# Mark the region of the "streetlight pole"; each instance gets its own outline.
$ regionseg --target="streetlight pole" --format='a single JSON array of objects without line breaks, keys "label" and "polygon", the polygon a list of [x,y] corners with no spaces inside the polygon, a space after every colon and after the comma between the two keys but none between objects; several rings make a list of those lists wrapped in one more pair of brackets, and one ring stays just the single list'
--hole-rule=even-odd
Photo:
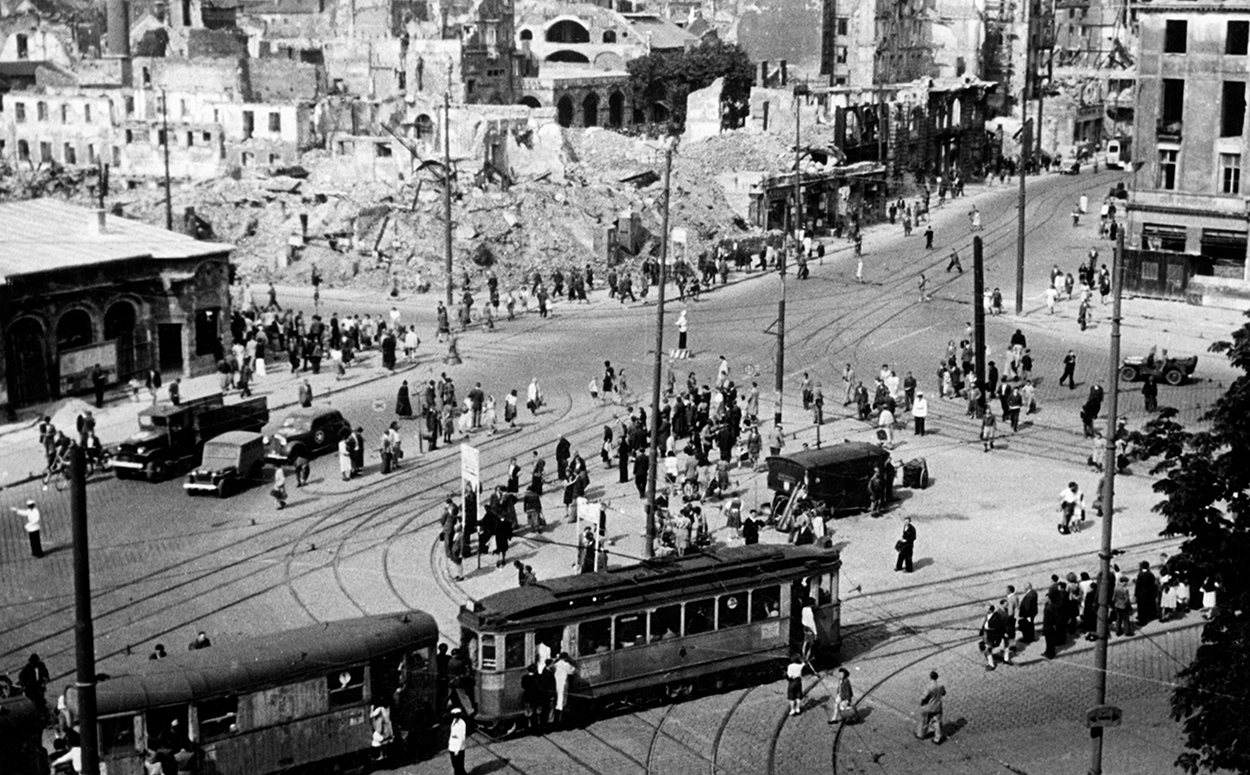
[{"label": "streetlight pole", "polygon": [[[785,330],[786,288],[786,251],[783,244],[778,263],[780,283],[780,296],[778,304],[777,349],[775,371],[775,403],[774,422],[776,426],[780,426],[783,418],[783,406]],[[793,241],[796,250],[801,249],[802,219],[801,165],[801,152],[800,141],[802,98],[811,92],[805,83],[798,83],[794,86],[795,108],[795,147],[794,198],[792,219]]]},{"label": "streetlight pole", "polygon": [[76,711],[80,724],[81,774],[97,775],[99,771],[99,744],[97,732],[97,717],[95,651],[89,564],[86,481],[85,446],[75,443],[69,450],[71,481],[71,529],[72,533],[75,601]]},{"label": "streetlight pole", "polygon": [[1018,317],[1023,314],[1024,296],[1025,249],[1025,239],[1026,171],[1031,143],[1030,132],[1031,120],[1026,119],[1021,130],[1021,151],[1020,156],[1018,202],[1016,266],[1017,272],[1015,294],[1015,313]]},{"label": "streetlight pole", "polygon": [[658,283],[658,304],[657,308],[650,435],[646,516],[645,558],[654,557],[656,529],[656,502],[661,395],[666,271],[668,257],[670,200],[670,180],[673,148],[671,142],[665,151],[664,200],[661,252]]},{"label": "streetlight pole", "polygon": [[[1116,236],[1111,281],[1111,358],[1108,366],[1107,425],[1106,442],[1102,462],[1103,477],[1102,500],[1102,545],[1098,552],[1098,617],[1097,638],[1094,642],[1094,706],[1099,707],[1107,703],[1107,641],[1111,636],[1111,623],[1107,621],[1111,604],[1111,590],[1116,584],[1111,572],[1111,518],[1115,514],[1116,424],[1119,418],[1120,378],[1120,299],[1124,285],[1124,232],[1120,231]],[[1102,775],[1102,726],[1089,729],[1090,747],[1089,775]]]}]

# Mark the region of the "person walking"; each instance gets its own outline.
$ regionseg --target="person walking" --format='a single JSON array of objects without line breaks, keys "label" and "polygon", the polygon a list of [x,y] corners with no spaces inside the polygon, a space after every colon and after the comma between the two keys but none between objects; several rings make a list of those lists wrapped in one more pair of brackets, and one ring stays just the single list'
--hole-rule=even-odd
[{"label": "person walking", "polygon": [[46,688],[50,680],[50,674],[48,669],[37,653],[30,653],[27,662],[18,673],[18,685],[27,699],[34,705],[41,715],[46,718],[48,710],[46,700]]},{"label": "person walking", "polygon": [[947,274],[953,268],[958,270],[959,274],[963,274],[964,271],[958,254],[956,250],[952,249],[946,269]]},{"label": "person walking", "polygon": [[1061,518],[1058,529],[1061,534],[1069,534],[1071,530],[1071,524],[1081,499],[1077,482],[1070,481],[1065,489],[1061,491],[1059,506]]},{"label": "person walking", "polygon": [[1020,640],[1024,643],[1032,643],[1035,639],[1035,619],[1038,613],[1038,596],[1031,582],[1026,582],[1024,594],[1021,598],[1017,612],[1017,618],[1020,634]]},{"label": "person walking", "polygon": [[42,524],[42,519],[39,513],[39,508],[33,500],[26,500],[26,508],[10,507],[13,513],[26,520],[26,537],[30,544],[30,556],[39,559],[43,557],[43,544],[40,531]]},{"label": "person walking", "polygon": [[839,668],[839,681],[834,694],[834,711],[828,721],[829,724],[842,723],[854,723],[857,719],[857,712],[854,706],[854,698],[853,689],[849,676],[849,671],[845,668]]},{"label": "person walking", "polygon": [[407,418],[412,417],[413,413],[408,383],[407,380],[403,380],[397,392],[395,414],[400,417]]},{"label": "person walking", "polygon": [[996,653],[1002,653],[1003,664],[1011,665],[1011,653],[1006,647],[1006,599],[999,601],[999,607],[992,604],[988,605],[987,612],[980,631],[981,643],[986,659],[986,671],[992,671],[996,669]]},{"label": "person walking", "polygon": [[1152,374],[1145,377],[1141,391],[1144,401],[1146,411],[1152,413],[1157,411],[1158,405],[1157,399],[1158,393],[1158,386]]},{"label": "person walking", "polygon": [[932,734],[933,744],[941,744],[943,737],[942,722],[946,690],[939,679],[938,671],[931,671],[929,675],[930,683],[922,695],[920,702],[920,719],[915,734],[918,739],[925,739]]},{"label": "person walking", "polygon": [[983,451],[987,453],[994,448],[994,444],[996,435],[996,422],[994,413],[991,408],[986,408],[983,413],[981,432],[981,439],[983,443]]},{"label": "person walking", "polygon": [[1158,581],[1150,569],[1149,561],[1142,560],[1139,565],[1139,570],[1134,583],[1134,594],[1137,605],[1137,626],[1143,626],[1159,617],[1159,608],[1160,590]]},{"label": "person walking", "polygon": [[856,388],[855,373],[850,363],[846,363],[842,376],[842,380],[844,384],[844,406],[848,406],[855,401]]},{"label": "person walking", "polygon": [[107,375],[98,363],[94,365],[91,374],[91,380],[95,397],[95,404],[97,408],[103,408],[104,404],[104,394],[107,383]]},{"label": "person walking", "polygon": [[928,404],[923,391],[917,391],[915,399],[911,409],[914,425],[914,434],[920,436],[926,436],[926,423],[928,412]]},{"label": "person walking", "polygon": [[688,340],[688,330],[687,309],[682,309],[677,320],[676,325],[678,332],[678,352],[687,350]]},{"label": "person walking", "polygon": [[922,303],[928,301],[928,297],[926,293],[927,279],[922,271],[919,276],[918,286],[919,290],[919,302]]},{"label": "person walking", "polygon": [[897,554],[895,571],[913,572],[913,561],[914,545],[918,534],[909,516],[904,521],[901,538],[896,543],[895,547]]},{"label": "person walking", "polygon": [[298,399],[301,407],[307,408],[312,406],[313,392],[308,379],[302,380],[298,390]]},{"label": "person walking", "polygon": [[791,660],[786,669],[787,689],[787,699],[789,707],[788,716],[794,716],[800,715],[802,711],[802,681],[803,667],[801,655],[796,653],[791,655]]},{"label": "person walking", "polygon": [[1076,356],[1074,350],[1069,350],[1063,359],[1063,371],[1059,383],[1060,387],[1067,381],[1071,390],[1075,390],[1075,376]]},{"label": "person walking", "polygon": [[464,757],[468,731],[462,708],[456,707],[451,710],[452,718],[448,742],[448,750],[452,767],[453,775],[466,775]]},{"label": "person walking", "polygon": [[270,495],[276,500],[276,507],[279,511],[285,507],[288,496],[286,488],[286,478],[284,466],[280,465],[274,467],[273,483]]},{"label": "person walking", "polygon": [[1113,591],[1112,598],[1112,607],[1115,620],[1115,627],[1117,636],[1133,636],[1133,625],[1132,618],[1133,610],[1131,593],[1126,575],[1121,575]]},{"label": "person walking", "polygon": [[926,249],[932,249],[933,245],[934,235],[932,227],[930,224],[926,224],[926,228],[924,232],[925,246]]}]

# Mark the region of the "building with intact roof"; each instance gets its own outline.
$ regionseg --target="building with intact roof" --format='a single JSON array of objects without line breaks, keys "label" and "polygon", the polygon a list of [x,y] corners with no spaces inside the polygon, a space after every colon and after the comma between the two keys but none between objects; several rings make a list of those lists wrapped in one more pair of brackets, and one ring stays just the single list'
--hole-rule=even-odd
[{"label": "building with intact roof", "polygon": [[223,351],[223,339],[229,335],[230,307],[228,284],[231,245],[201,241],[121,217],[47,198],[0,204],[0,378],[0,406],[16,407],[92,389],[90,375],[96,363],[106,370],[111,384],[142,376],[153,366],[171,377],[211,373]]}]

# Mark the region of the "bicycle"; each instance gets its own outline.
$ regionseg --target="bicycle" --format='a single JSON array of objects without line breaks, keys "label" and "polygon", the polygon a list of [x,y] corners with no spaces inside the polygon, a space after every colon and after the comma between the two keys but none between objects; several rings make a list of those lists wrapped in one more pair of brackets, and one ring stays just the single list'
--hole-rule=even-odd
[{"label": "bicycle", "polygon": [[70,480],[69,462],[65,451],[56,456],[48,466],[42,478],[43,489],[47,490],[50,483],[54,484],[57,491],[63,491],[69,486]]}]

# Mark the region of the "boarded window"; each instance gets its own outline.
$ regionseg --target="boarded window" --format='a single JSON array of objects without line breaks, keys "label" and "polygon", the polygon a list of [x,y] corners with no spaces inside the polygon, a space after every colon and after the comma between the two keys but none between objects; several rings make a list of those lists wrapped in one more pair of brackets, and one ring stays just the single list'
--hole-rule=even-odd
[{"label": "boarded window", "polygon": [[1153,281],[1157,281],[1159,274],[1159,266],[1158,262],[1152,261],[1143,261],[1141,264],[1140,275],[1142,280]]}]

